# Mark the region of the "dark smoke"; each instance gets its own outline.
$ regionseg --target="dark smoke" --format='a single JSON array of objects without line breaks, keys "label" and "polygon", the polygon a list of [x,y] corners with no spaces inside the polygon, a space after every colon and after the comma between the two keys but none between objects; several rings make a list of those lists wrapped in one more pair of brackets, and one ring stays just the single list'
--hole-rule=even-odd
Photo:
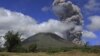
[{"label": "dark smoke", "polygon": [[82,15],[80,11],[80,8],[76,5],[72,4],[72,2],[70,1],[65,2],[65,0],[54,0],[53,4],[52,5],[53,12],[54,12],[57,17],[58,17],[61,22],[66,23],[71,23],[71,21],[74,25],[75,23],[75,27],[74,27],[67,31],[65,31],[66,35],[66,37],[63,37],[69,41],[71,41],[78,44],[82,44],[81,38],[82,34],[82,23],[83,25]]}]

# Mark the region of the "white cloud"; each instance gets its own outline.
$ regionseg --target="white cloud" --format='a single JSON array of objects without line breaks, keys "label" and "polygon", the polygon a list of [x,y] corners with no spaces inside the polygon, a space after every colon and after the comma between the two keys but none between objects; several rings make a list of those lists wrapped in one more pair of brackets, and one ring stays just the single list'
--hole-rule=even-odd
[{"label": "white cloud", "polygon": [[87,28],[91,30],[100,30],[100,16],[90,16],[89,19],[91,22],[88,26],[87,24]]},{"label": "white cloud", "polygon": [[[19,32],[23,34],[22,37],[22,38],[26,38],[25,39],[30,36],[40,32],[52,32],[53,33],[58,32],[58,33],[69,30],[70,28],[76,26],[72,23],[68,23],[68,24],[61,22],[57,20],[51,19],[46,22],[40,23],[42,24],[37,24],[37,23],[34,19],[29,16],[22,14],[23,13],[13,12],[12,11],[2,8],[0,8],[0,36],[4,36],[7,31],[12,30],[16,32]],[[0,41],[4,43],[4,39],[1,38]]]},{"label": "white cloud", "polygon": [[74,24],[72,23],[68,23],[68,24],[60,22],[60,21],[52,19],[51,19],[46,22],[44,22],[35,26],[37,28],[34,30],[41,32],[60,32],[68,30],[72,27],[74,27]]},{"label": "white cloud", "polygon": [[89,10],[91,11],[95,11],[100,10],[100,2],[97,2],[97,0],[89,0],[89,1],[84,7]]},{"label": "white cloud", "polygon": [[45,6],[40,9],[44,12],[50,11],[49,10],[50,8],[46,6]]},{"label": "white cloud", "polygon": [[[6,35],[4,34],[10,30],[14,30],[16,33],[16,31],[20,32],[24,34],[23,36],[27,37],[28,36],[32,35],[31,31],[29,31],[27,30],[32,28],[31,27],[31,26],[36,24],[36,21],[32,18],[29,16],[25,15],[21,13],[9,11],[9,10],[2,8],[0,8],[0,36],[2,36]],[[3,44],[4,44],[5,41],[4,40],[2,37],[0,37],[0,43]],[[29,28],[29,27],[30,27],[30,28]]]},{"label": "white cloud", "polygon": [[36,24],[36,21],[29,16],[25,15],[21,13],[15,12],[10,11],[3,8],[0,8],[0,35],[4,35],[6,32],[10,30],[19,31],[22,33],[24,32],[25,33],[28,31],[29,34],[28,28],[27,30],[27,28],[32,26],[32,25]]},{"label": "white cloud", "polygon": [[96,34],[90,31],[84,30],[83,32],[83,36],[81,37],[86,38],[96,38],[97,37]]}]

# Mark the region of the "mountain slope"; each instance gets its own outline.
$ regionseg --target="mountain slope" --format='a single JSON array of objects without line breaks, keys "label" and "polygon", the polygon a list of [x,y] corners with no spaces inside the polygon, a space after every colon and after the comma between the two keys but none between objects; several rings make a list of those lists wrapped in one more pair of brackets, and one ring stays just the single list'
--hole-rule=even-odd
[{"label": "mountain slope", "polygon": [[28,46],[34,43],[36,43],[39,50],[40,49],[44,49],[53,48],[51,47],[56,48],[65,47],[69,47],[74,46],[74,44],[68,41],[67,41],[64,39],[55,34],[51,33],[39,33],[37,34],[32,36],[22,42],[22,43],[24,46]]}]

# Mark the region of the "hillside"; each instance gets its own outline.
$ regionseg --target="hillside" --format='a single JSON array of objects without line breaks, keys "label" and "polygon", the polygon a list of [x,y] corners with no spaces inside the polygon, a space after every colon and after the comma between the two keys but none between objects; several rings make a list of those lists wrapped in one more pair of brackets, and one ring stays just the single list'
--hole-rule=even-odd
[{"label": "hillside", "polygon": [[51,47],[55,48],[66,47],[70,47],[75,45],[73,43],[66,40],[62,38],[55,34],[51,33],[39,33],[37,34],[32,36],[22,42],[23,46],[29,47],[28,46],[34,43],[37,44],[37,48],[40,49],[44,49],[53,48]]}]

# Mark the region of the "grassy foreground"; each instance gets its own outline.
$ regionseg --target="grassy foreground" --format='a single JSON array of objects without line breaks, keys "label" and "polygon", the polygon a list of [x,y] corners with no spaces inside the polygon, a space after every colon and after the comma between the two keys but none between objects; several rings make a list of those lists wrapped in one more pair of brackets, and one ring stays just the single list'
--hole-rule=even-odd
[{"label": "grassy foreground", "polygon": [[100,53],[89,53],[77,51],[68,51],[70,52],[65,52],[53,53],[52,54],[50,53],[41,52],[35,53],[15,53],[3,52],[0,53],[0,56],[100,56]]}]

